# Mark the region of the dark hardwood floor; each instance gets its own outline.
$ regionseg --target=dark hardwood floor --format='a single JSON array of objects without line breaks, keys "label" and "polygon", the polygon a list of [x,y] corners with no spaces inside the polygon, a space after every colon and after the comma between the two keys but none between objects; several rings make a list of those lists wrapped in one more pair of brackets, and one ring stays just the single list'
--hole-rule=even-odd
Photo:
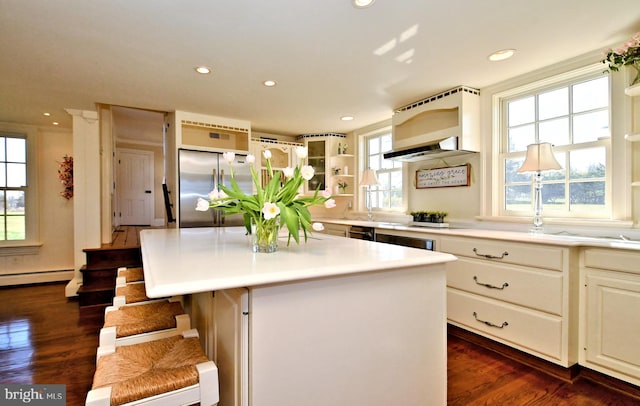
[{"label": "dark hardwood floor", "polygon": [[0,288],[0,383],[27,384],[66,384],[67,406],[77,406],[84,405],[86,394],[90,388],[95,370],[95,361],[98,342],[98,332],[103,323],[104,306],[80,311],[77,301],[69,300],[65,297],[65,283],[55,283],[7,288]]},{"label": "dark hardwood floor", "polygon": [[573,383],[559,379],[489,350],[449,334],[448,339],[448,405],[559,405],[597,406],[602,405],[640,405],[640,399],[602,385],[581,377],[577,378]]},{"label": "dark hardwood floor", "polygon": [[[64,297],[64,283],[0,288],[0,383],[66,384],[67,406],[78,406],[83,405],[94,374],[98,331],[102,324],[103,308],[79,310],[77,302]],[[639,405],[640,400],[582,378],[572,383],[551,376],[454,336],[450,335],[448,349],[448,405]]]},{"label": "dark hardwood floor", "polygon": [[112,248],[121,248],[140,247],[140,231],[147,229],[162,228],[165,227],[137,226],[118,226],[113,229],[111,242],[106,244],[102,244],[101,248],[105,249]]}]

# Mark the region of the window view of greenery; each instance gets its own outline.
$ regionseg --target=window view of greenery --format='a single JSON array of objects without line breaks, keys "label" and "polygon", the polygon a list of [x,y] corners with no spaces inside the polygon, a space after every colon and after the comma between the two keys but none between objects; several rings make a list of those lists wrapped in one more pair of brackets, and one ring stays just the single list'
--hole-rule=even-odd
[{"label": "window view of greenery", "polygon": [[25,203],[27,171],[26,168],[26,139],[0,135],[0,240],[22,240],[26,239]]},{"label": "window view of greenery", "polygon": [[396,161],[384,159],[383,154],[392,150],[392,136],[390,132],[385,134],[368,137],[366,143],[368,162],[368,167],[376,171],[377,177],[379,185],[371,187],[371,207],[375,209],[397,210],[402,209],[402,163]]},{"label": "window view of greenery", "polygon": [[504,201],[506,211],[532,211],[533,179],[532,173],[517,173],[524,160],[524,153],[529,144],[547,142],[553,145],[555,157],[564,169],[543,172],[542,202],[545,211],[555,211],[560,215],[578,216],[588,213],[588,217],[603,217],[607,215],[606,210],[608,198],[606,193],[607,151],[610,147],[609,76],[602,76],[595,79],[583,81],[506,101],[506,138],[504,166]]}]

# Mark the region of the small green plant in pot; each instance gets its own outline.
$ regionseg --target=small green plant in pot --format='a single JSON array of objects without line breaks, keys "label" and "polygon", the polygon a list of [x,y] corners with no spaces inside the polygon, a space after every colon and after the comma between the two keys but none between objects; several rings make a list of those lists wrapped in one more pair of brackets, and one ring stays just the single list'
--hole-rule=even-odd
[{"label": "small green plant in pot", "polygon": [[432,213],[432,222],[437,223],[444,223],[444,220],[448,213],[443,211],[437,211]]}]

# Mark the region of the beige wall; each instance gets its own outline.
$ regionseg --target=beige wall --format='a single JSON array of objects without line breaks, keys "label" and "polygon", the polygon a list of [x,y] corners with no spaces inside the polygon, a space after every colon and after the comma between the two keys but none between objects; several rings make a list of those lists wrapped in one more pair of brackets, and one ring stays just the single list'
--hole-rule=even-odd
[{"label": "beige wall", "polygon": [[[480,159],[479,154],[471,154],[431,161],[423,161],[408,163],[409,199],[408,212],[421,210],[434,211],[445,211],[449,213],[446,221],[459,220],[472,220],[480,214]],[[463,165],[463,164],[470,163],[470,186],[465,186],[417,189],[415,183],[416,170]]]},{"label": "beige wall", "polygon": [[[72,134],[70,130],[51,128],[39,128],[31,126],[18,126],[0,122],[0,129],[16,132],[23,130],[31,131],[36,134],[37,148],[37,162],[39,210],[39,241],[43,244],[35,255],[0,255],[0,285],[56,280],[70,280],[74,272],[53,273],[49,271],[74,270],[73,247],[73,227],[74,223],[73,214],[73,199],[67,200],[60,196],[62,187],[58,178],[58,171],[59,163],[65,155],[73,155]],[[40,275],[27,275],[33,273],[44,273]]]},{"label": "beige wall", "polygon": [[58,132],[48,132],[46,130],[39,133],[39,146],[40,226],[40,236],[43,243],[39,269],[73,269],[73,224],[73,203],[72,199],[67,200],[61,196],[62,186],[59,181],[57,172],[59,163],[65,155],[73,156],[72,141],[72,131]]},{"label": "beige wall", "polygon": [[[634,186],[632,188],[632,215],[635,227],[640,227],[640,142],[637,141],[632,144],[632,173],[631,178]],[[640,96],[635,96],[632,101],[632,113],[631,134],[640,134]]]}]

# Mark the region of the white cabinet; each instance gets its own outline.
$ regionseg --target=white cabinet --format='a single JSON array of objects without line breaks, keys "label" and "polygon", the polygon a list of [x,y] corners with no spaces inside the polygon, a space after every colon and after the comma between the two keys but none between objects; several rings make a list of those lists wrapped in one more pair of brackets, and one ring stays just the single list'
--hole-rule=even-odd
[{"label": "white cabinet", "polygon": [[571,271],[577,261],[570,262],[571,257],[577,255],[573,248],[536,244],[525,244],[508,241],[458,237],[441,237],[439,251],[457,255],[460,260],[447,264],[448,306],[447,315],[449,323],[565,367],[569,367],[577,362],[577,270]]},{"label": "white cabinet", "polygon": [[[306,189],[308,193],[312,192],[319,188],[321,190],[330,188],[333,194],[339,196],[353,196],[357,189],[355,173],[355,157],[352,146],[348,144],[348,138],[343,134],[328,133],[326,134],[307,134],[299,136],[298,139],[303,140],[308,149],[308,156],[307,160],[308,164],[314,168],[315,175],[312,179],[308,181]],[[340,185],[344,185],[343,189]]]},{"label": "white cabinet", "polygon": [[348,145],[347,138],[341,138],[333,137],[328,144],[328,160],[327,169],[329,172],[328,183],[334,195],[345,196],[353,196],[357,188],[356,179],[354,175],[355,169],[355,156],[352,147]]},{"label": "white cabinet", "polygon": [[324,229],[321,233],[332,235],[344,237],[349,237],[350,226],[349,225],[329,223],[323,223]]},{"label": "white cabinet", "polygon": [[[634,202],[640,201],[640,84],[637,84],[626,89],[625,88],[625,93],[633,99],[630,102],[632,118],[631,119],[632,124],[631,133],[624,137],[630,142],[631,164],[632,171],[631,176],[631,183],[633,198]],[[635,203],[633,211],[633,218],[637,219],[640,215],[638,211],[640,209],[637,203]]]},{"label": "white cabinet", "polygon": [[[631,150],[632,152],[632,156],[637,157],[633,160],[636,162],[640,162],[640,132],[635,134],[630,134],[625,137],[629,142],[633,143]],[[632,173],[632,181],[631,186],[634,188],[640,188],[640,164],[633,167],[635,169]],[[640,111],[638,115],[640,117]],[[640,127],[640,125],[637,126]]]},{"label": "white cabinet", "polygon": [[[377,272],[367,272],[244,288],[216,291],[208,322],[204,314],[196,316],[198,330],[209,328],[214,338],[213,355],[207,354],[219,366],[220,406],[346,405],[445,405],[446,399],[445,264],[432,264],[427,271],[424,266],[409,266]],[[212,292],[193,294],[193,302],[211,304]]]},{"label": "white cabinet", "polygon": [[399,269],[387,272],[346,276],[339,280],[327,279],[255,289],[251,291],[251,404],[256,405],[441,405],[446,404],[446,348],[444,306],[444,266],[439,270],[427,271],[423,268]]},{"label": "white cabinet", "polygon": [[238,120],[221,117],[204,115],[180,111],[175,111],[175,127],[176,147],[180,148],[200,150],[210,150],[214,151],[227,150],[245,153],[249,151],[249,142],[251,134],[250,122],[242,120]]},{"label": "white cabinet", "polygon": [[[342,154],[330,156],[329,162],[331,167],[330,170],[330,183],[333,187],[332,191],[335,195],[346,196],[353,196],[355,191],[357,188],[355,176],[353,174],[354,169],[353,165],[355,156],[351,154]],[[340,186],[344,184],[344,188]]]},{"label": "white cabinet", "polygon": [[287,167],[294,167],[298,164],[295,152],[295,148],[304,144],[298,143],[293,143],[278,141],[269,141],[257,139],[252,139],[251,152],[256,158],[256,164],[255,162],[256,171],[260,174],[261,182],[263,186],[271,179],[268,172],[264,155],[265,151],[271,151],[271,164],[273,171],[281,171]]},{"label": "white cabinet", "polygon": [[639,386],[640,383],[640,252],[590,248],[583,251],[581,259],[581,299],[580,318],[581,322],[580,335],[580,364],[592,369]]},{"label": "white cabinet", "polygon": [[307,183],[307,192],[312,192],[316,190],[323,190],[327,188],[327,173],[326,169],[328,141],[325,137],[313,137],[315,138],[304,140],[308,149],[307,163],[314,169],[314,175]]},{"label": "white cabinet", "polygon": [[216,363],[218,370],[218,375],[220,398],[219,406],[248,406],[249,324],[248,312],[249,306],[249,291],[245,288],[235,288],[221,291],[197,293],[187,296],[185,302],[192,321],[192,327],[198,329],[202,346],[208,358]]}]

